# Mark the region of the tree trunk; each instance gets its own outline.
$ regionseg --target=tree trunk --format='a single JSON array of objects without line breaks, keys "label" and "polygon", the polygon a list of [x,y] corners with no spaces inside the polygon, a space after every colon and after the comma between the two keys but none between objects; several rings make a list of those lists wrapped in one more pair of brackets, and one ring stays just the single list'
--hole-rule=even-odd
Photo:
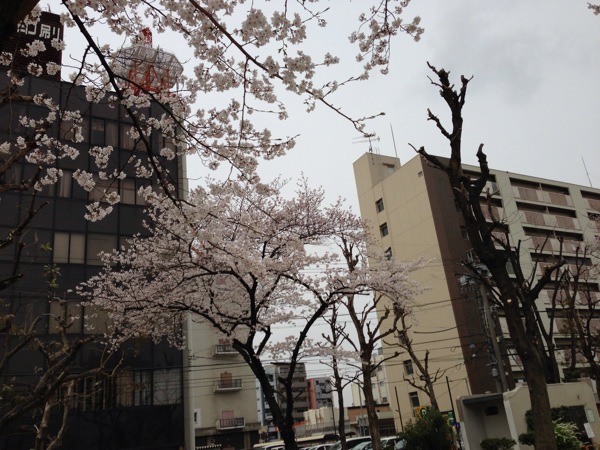
[{"label": "tree trunk", "polygon": [[372,442],[372,450],[381,450],[381,445],[379,425],[379,420],[377,414],[375,401],[373,397],[373,387],[371,379],[371,364],[362,365],[367,370],[363,370],[363,392],[365,399],[365,405],[367,412],[369,430]]},{"label": "tree trunk", "polygon": [[475,180],[463,174],[461,161],[463,120],[462,111],[470,79],[462,76],[459,91],[449,80],[449,72],[428,65],[437,76],[438,81],[431,82],[440,89],[440,94],[450,109],[452,117],[452,129],[446,129],[438,117],[428,110],[428,119],[434,122],[442,134],[449,142],[451,153],[449,163],[442,163],[437,157],[429,155],[423,147],[417,151],[435,166],[446,172],[456,202],[465,221],[468,237],[479,259],[489,270],[494,283],[500,292],[500,299],[505,313],[511,339],[517,353],[521,359],[529,391],[534,421],[534,435],[537,449],[556,450],[557,446],[553,428],[546,378],[549,374],[546,355],[540,329],[544,324],[538,323],[535,302],[542,287],[550,280],[551,270],[545,272],[544,276],[532,288],[524,277],[520,267],[515,270],[516,279],[512,279],[508,274],[507,263],[514,261],[510,257],[512,250],[508,245],[501,249],[496,248],[497,241],[493,239],[492,231],[497,222],[489,224],[482,210],[480,200],[484,187],[490,176],[487,157],[483,151],[483,144],[480,144],[477,154],[481,174]]},{"label": "tree trunk", "polygon": [[[345,427],[344,406],[343,386],[343,382],[339,370],[336,358],[334,356],[333,364],[334,386],[335,390],[338,395],[338,407],[339,413],[338,420],[337,429],[341,444],[341,450],[347,450]],[[335,417],[332,417],[332,419],[335,424]]]},{"label": "tree trunk", "polygon": [[[531,405],[533,421],[533,431],[537,449],[556,450],[557,448],[551,416],[551,409],[546,380],[546,372],[543,359],[539,352],[539,346],[535,343],[536,338],[532,328],[538,325],[529,323],[527,319],[524,326],[522,313],[528,304],[523,305],[523,310],[519,307],[521,303],[511,282],[501,283],[501,292],[507,324],[512,341],[523,366],[525,379],[527,383]],[[502,275],[498,275],[498,280],[502,280]]]}]

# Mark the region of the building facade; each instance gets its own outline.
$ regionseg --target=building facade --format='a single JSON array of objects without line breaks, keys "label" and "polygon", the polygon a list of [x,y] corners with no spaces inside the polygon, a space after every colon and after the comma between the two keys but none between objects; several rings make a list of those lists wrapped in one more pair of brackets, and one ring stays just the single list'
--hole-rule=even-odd
[{"label": "building facade", "polygon": [[[423,257],[430,261],[426,267],[413,275],[429,289],[418,297],[411,334],[417,354],[421,357],[429,350],[430,373],[444,373],[436,383],[436,394],[442,410],[450,409],[449,397],[502,391],[514,387],[515,382],[524,381],[520,362],[512,347],[502,313],[492,307],[480,288],[467,282],[464,275],[468,272],[463,263],[473,257],[461,214],[456,207],[446,174],[430,166],[418,156],[401,165],[397,158],[367,153],[353,164],[361,214],[372,226],[381,250],[401,260],[408,260]],[[573,262],[585,243],[594,241],[598,233],[593,222],[600,209],[600,190],[556,181],[496,170],[492,170],[488,184],[492,214],[501,220],[504,228],[495,230],[500,237],[508,235],[512,246],[520,245],[520,258],[523,270],[531,272],[556,256],[561,245],[568,262]],[[427,404],[427,399],[407,382],[415,370],[408,357],[402,356],[387,366],[389,389],[397,393],[400,413],[408,418],[413,408]],[[549,325],[550,292],[544,292],[538,301],[545,321]],[[598,296],[598,280],[589,280],[587,287],[594,299]],[[559,330],[555,338],[557,347],[563,352],[566,340]],[[463,166],[466,175],[476,176],[480,170],[474,166]],[[397,349],[387,344],[383,353],[390,355]],[[556,318],[555,329],[561,330],[560,318]],[[592,264],[592,257],[588,257],[586,264]]]},{"label": "building facade", "polygon": [[[371,375],[371,381],[373,397],[376,404],[390,404],[389,391],[386,372],[386,364],[384,361],[384,357],[383,348],[379,347],[376,351],[372,359],[373,366],[376,368]],[[355,382],[351,384],[351,389],[353,406],[363,406],[365,402],[361,384]],[[397,364],[398,362],[392,359],[391,364]]]},{"label": "building facade", "polygon": [[317,409],[323,407],[331,407],[333,404],[333,391],[330,378],[326,377],[320,377],[318,378],[311,378],[307,379],[307,391],[309,406],[309,410]]},{"label": "building facade", "polygon": [[[0,273],[4,280],[14,269],[17,260],[20,278],[0,291],[2,317],[11,317],[15,324],[26,326],[38,318],[36,333],[41,340],[59,340],[54,318],[66,313],[68,317],[67,337],[74,339],[104,332],[110,321],[102,311],[93,311],[82,305],[72,290],[80,283],[98,273],[101,267],[99,252],[121,248],[132,235],[147,233],[143,226],[145,201],[136,191],[141,186],[157,186],[155,177],[142,178],[128,162],[133,154],[142,162],[148,158],[129,133],[133,120],[112,101],[110,93],[102,102],[92,103],[87,100],[85,88],[61,81],[57,76],[26,77],[18,93],[30,96],[45,94],[64,110],[80,111],[83,118],[81,129],[82,141],[69,143],[80,153],[75,160],[64,158],[55,163],[63,173],[56,184],[44,186],[41,191],[27,190],[2,192],[0,206],[0,227],[4,234],[19,225],[31,209],[43,206],[15,241],[0,252]],[[184,444],[182,351],[143,339],[128,344],[107,364],[102,372],[77,381],[66,433],[62,441],[64,448],[114,449],[121,448],[147,448],[180,449]],[[41,354],[33,348],[24,348],[4,369],[0,383],[14,386],[17,391],[35,382],[39,376],[36,370],[46,364]],[[10,143],[13,149],[18,138],[27,132],[19,121],[21,116],[40,118],[47,112],[33,102],[16,102],[0,107],[0,143]],[[34,427],[29,415],[0,431],[0,448],[33,448]],[[121,170],[124,176],[109,183],[100,176],[90,153],[90,147],[112,145],[115,150],[106,167],[106,171]],[[105,202],[104,192],[117,192],[121,200],[104,220],[93,222],[84,219],[88,202]],[[185,188],[185,168],[183,159],[159,160],[169,172],[175,196],[182,196]],[[98,366],[100,348],[92,347],[78,353],[70,368],[74,373]],[[41,20],[51,20],[19,31],[25,35],[47,30],[49,38],[61,35],[59,17],[45,12]],[[18,183],[36,171],[35,165],[21,160],[5,173],[3,183]],[[71,124],[64,120],[51,126],[47,134],[62,139],[72,139]],[[97,182],[95,188],[88,192],[75,181],[74,174],[79,170],[89,171]],[[166,147],[175,149],[173,141],[157,133],[149,138],[154,151]],[[145,117],[160,117],[165,111],[154,103],[136,112]],[[50,435],[55,435],[60,425],[61,409],[58,405],[49,422]],[[57,275],[55,284],[48,285],[47,269],[52,267]],[[0,90],[6,86],[6,71],[0,73]],[[3,335],[4,344],[13,338]],[[9,159],[4,152],[2,164]]]},{"label": "building facade", "polygon": [[188,338],[186,348],[186,394],[189,399],[189,408],[191,420],[186,422],[188,426],[188,441],[197,447],[216,446],[223,448],[251,448],[254,443],[258,442],[261,424],[256,411],[256,377],[238,352],[233,349],[229,340],[218,336],[214,329],[201,321],[194,321],[189,318],[186,328]]},{"label": "building facade", "polygon": [[[309,408],[308,389],[306,373],[306,369],[304,363],[297,363],[292,381],[292,391],[294,396],[293,415],[294,422],[299,423],[304,420],[304,414]],[[281,392],[278,405],[284,410],[287,404],[285,400],[284,387],[278,379],[288,377],[290,364],[285,362],[265,365],[265,370],[269,378],[269,380],[276,393]],[[256,382],[256,401],[259,418],[267,433],[269,438],[273,438],[276,432],[273,422],[272,414],[268,405],[265,400],[261,386]]]}]

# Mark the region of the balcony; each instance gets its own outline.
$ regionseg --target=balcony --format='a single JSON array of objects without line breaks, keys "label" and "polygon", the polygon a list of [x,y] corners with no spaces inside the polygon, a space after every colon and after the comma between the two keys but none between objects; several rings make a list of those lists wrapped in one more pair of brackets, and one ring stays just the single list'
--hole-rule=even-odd
[{"label": "balcony", "polygon": [[585,201],[588,210],[597,211],[595,212],[600,212],[600,199],[590,198],[584,198],[584,203]]},{"label": "balcony", "polygon": [[231,379],[227,380],[218,380],[215,384],[214,392],[218,393],[233,392],[239,391],[243,388],[243,384],[242,379]]},{"label": "balcony", "polygon": [[230,419],[221,419],[216,421],[216,426],[217,430],[223,430],[232,429],[245,428],[245,418],[232,418]]},{"label": "balcony", "polygon": [[572,207],[573,203],[572,198],[568,195],[557,192],[552,192],[529,188],[513,186],[513,192],[516,198],[522,200],[548,204]]},{"label": "balcony", "polygon": [[[579,275],[579,282],[584,282],[593,279],[593,275],[591,271],[592,266],[586,265],[579,267],[575,264],[566,264],[559,269],[561,272],[568,270],[571,275]],[[544,269],[553,265],[553,263],[540,262],[537,266],[536,275],[539,279],[544,273]]]},{"label": "balcony", "polygon": [[216,345],[213,352],[213,356],[226,357],[230,357],[238,355],[238,352],[233,348],[231,344],[220,344]]},{"label": "balcony", "polygon": [[[504,209],[498,206],[492,205],[491,208],[491,212],[493,215],[494,220],[502,222],[504,218]],[[483,214],[488,221],[492,221],[492,217],[490,214],[490,206],[486,204],[482,203],[481,208]]]},{"label": "balcony", "polygon": [[[558,254],[561,250],[561,240],[554,238],[548,238],[544,236],[530,236],[532,242],[531,244],[531,248],[539,252]],[[575,254],[582,251],[585,245],[586,244],[582,241],[566,239],[562,239],[562,253]]]},{"label": "balcony", "polygon": [[554,215],[531,211],[521,211],[521,216],[524,223],[532,225],[573,230],[580,230],[580,226],[578,220],[572,217]]},{"label": "balcony", "polygon": [[[575,307],[582,307],[587,311],[587,306],[591,303],[595,307],[600,300],[600,293],[595,291],[584,291],[578,292],[575,298]],[[565,293],[560,290],[555,293],[553,289],[545,289],[541,291],[539,298],[547,305],[550,305],[554,296],[557,304],[560,305],[568,306],[569,302],[569,299]]]}]

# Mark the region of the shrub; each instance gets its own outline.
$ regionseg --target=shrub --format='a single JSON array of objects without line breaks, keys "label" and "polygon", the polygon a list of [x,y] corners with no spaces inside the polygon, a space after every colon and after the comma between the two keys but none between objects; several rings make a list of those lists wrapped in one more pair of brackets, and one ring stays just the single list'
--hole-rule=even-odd
[{"label": "shrub", "polygon": [[483,450],[512,450],[516,443],[513,439],[505,438],[487,438],[482,440],[480,444]]},{"label": "shrub", "polygon": [[[553,422],[554,428],[554,433],[556,438],[558,450],[579,450],[582,444],[577,435],[577,426],[573,423],[555,421]],[[535,445],[535,442],[532,431],[527,433],[524,433],[519,436],[519,442],[524,445]]]},{"label": "shrub", "polygon": [[404,432],[398,436],[406,440],[406,444],[405,448],[408,450],[428,450],[432,449],[441,450],[450,450],[454,448],[454,436],[452,428],[449,425],[446,418],[438,411],[432,408],[427,408],[426,412],[421,416],[416,417],[404,427]]}]

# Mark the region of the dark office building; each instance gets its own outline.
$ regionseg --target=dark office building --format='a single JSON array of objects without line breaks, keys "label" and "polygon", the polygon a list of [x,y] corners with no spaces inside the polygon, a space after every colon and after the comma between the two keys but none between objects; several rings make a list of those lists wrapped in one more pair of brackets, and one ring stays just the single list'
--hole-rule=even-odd
[{"label": "dark office building", "polygon": [[[33,202],[35,208],[43,206],[13,244],[0,250],[0,280],[11,276],[19,259],[18,271],[22,276],[0,292],[0,316],[12,315],[14,324],[28,324],[38,317],[37,332],[42,340],[58,339],[53,317],[64,313],[63,305],[66,300],[69,321],[68,336],[74,338],[101,332],[107,326],[107,317],[100,312],[86,310],[70,290],[100,270],[99,252],[112,250],[126,244],[126,238],[144,231],[144,199],[137,194],[138,187],[158,184],[155,178],[140,178],[129,162],[132,156],[144,160],[146,152],[128,133],[133,122],[123,109],[112,104],[109,94],[100,104],[86,101],[85,88],[61,81],[54,77],[26,77],[18,93],[29,95],[44,93],[61,106],[61,110],[80,110],[83,118],[82,130],[83,142],[69,142],[81,154],[74,160],[65,157],[55,163],[64,173],[55,185],[47,185],[33,197],[34,190],[0,192],[0,238],[4,236],[27,216]],[[182,351],[140,339],[120,351],[102,372],[77,381],[75,388],[77,394],[68,417],[68,426],[62,449],[178,449],[184,446]],[[22,349],[0,374],[0,386],[9,385],[17,392],[31,384],[42,375],[37,369],[45,366],[42,354],[33,347]],[[48,112],[34,103],[14,103],[0,107],[0,143],[15,143],[17,138],[27,132],[18,121],[20,116],[41,117]],[[121,170],[125,176],[110,183],[95,173],[96,188],[88,193],[72,177],[77,170],[98,171],[89,150],[93,146],[111,145],[116,149],[105,171]],[[33,420],[31,413],[12,422],[0,432],[0,448],[33,449],[35,430],[32,425],[40,419],[37,411]],[[86,206],[90,201],[103,201],[104,190],[117,192],[122,200],[113,206],[112,213],[99,222],[85,220]],[[98,366],[100,347],[90,347],[79,353],[71,365],[74,371]],[[20,160],[0,181],[18,183],[36,171],[35,165]],[[176,188],[175,195],[181,195],[184,168],[182,160],[160,161],[168,170],[169,177]],[[62,137],[71,132],[67,121],[57,122],[49,128],[48,135]],[[62,409],[59,404],[52,413],[49,435],[55,435],[61,422]],[[151,136],[151,147],[157,150],[174,144],[158,133]],[[158,104],[137,111],[147,117],[159,117],[165,112]],[[48,285],[48,268],[59,268],[55,285]],[[0,89],[6,88],[7,78],[3,68],[0,72]],[[9,155],[0,153],[0,165],[7,163]],[[34,34],[38,31],[32,28],[20,32]],[[1,346],[10,338],[3,332]],[[0,406],[9,399],[0,395]],[[46,17],[56,21],[56,16],[45,13]],[[119,369],[109,376],[117,364]]]}]

